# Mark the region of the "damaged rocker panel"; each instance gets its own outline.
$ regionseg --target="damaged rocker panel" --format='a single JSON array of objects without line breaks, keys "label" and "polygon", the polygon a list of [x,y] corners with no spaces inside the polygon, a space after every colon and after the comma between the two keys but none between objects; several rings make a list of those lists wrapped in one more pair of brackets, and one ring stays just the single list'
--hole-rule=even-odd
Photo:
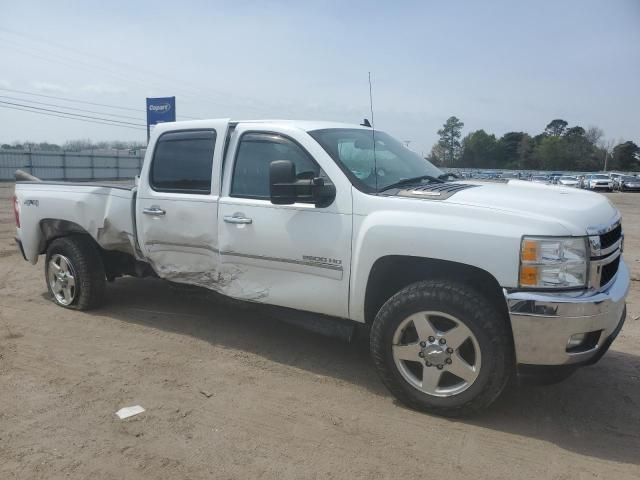
[{"label": "damaged rocker panel", "polygon": [[153,240],[145,243],[145,245],[151,247],[156,245],[161,246],[184,247],[198,249],[202,249],[210,251],[214,253],[220,253],[219,250],[214,247],[208,245],[202,244],[197,244],[183,243],[160,241]]},{"label": "damaged rocker panel", "polygon": [[[171,242],[153,240],[145,243],[150,247],[156,245],[161,246],[182,247],[207,250],[225,256],[233,256],[258,260],[292,264],[322,268],[342,272],[343,268],[341,264],[335,263],[328,263],[305,259],[301,260],[279,257],[274,257],[258,255],[248,254],[230,251],[221,251],[209,245]],[[306,258],[311,258],[307,256]]]}]

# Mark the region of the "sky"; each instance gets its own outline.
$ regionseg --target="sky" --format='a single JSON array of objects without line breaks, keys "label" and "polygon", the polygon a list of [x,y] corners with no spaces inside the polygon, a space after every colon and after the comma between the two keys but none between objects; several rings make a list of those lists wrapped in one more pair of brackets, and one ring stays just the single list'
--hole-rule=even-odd
[{"label": "sky", "polygon": [[[480,128],[499,136],[509,131],[541,132],[550,120],[561,117],[573,125],[601,127],[607,139],[640,141],[640,0],[480,1],[263,1],[63,1],[0,0],[0,62],[0,143],[31,141],[62,142],[73,139],[145,141],[145,97],[176,96],[177,118],[280,118],[330,120],[357,123],[370,116],[368,72],[372,72],[374,125],[406,142],[417,152],[428,153],[446,119],[453,114],[464,122],[463,135]],[[23,111],[25,104],[60,112],[72,106],[78,114],[132,123],[118,126],[82,122]],[[65,99],[103,104],[90,105]]]}]

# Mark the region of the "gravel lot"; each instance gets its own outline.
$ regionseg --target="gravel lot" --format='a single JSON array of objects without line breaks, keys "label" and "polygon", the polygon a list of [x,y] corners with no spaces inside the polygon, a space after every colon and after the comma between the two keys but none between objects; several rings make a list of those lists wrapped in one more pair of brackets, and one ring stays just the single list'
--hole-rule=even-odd
[{"label": "gravel lot", "polygon": [[[47,298],[41,262],[35,267],[23,261],[13,242],[14,222],[10,199],[14,185],[0,184],[0,479],[70,478],[112,479],[286,478],[407,478],[542,479],[640,478],[640,292],[640,194],[607,194],[623,213],[626,236],[625,257],[633,276],[628,320],[617,341],[599,364],[583,369],[563,383],[545,387],[512,387],[484,414],[473,419],[453,421],[411,411],[398,404],[380,383],[369,360],[366,342],[350,344],[306,332],[273,319],[252,308],[236,308],[210,295],[178,289],[158,280],[119,279],[108,287],[108,306],[89,313],[71,312],[55,306]],[[121,421],[114,414],[120,407],[141,404],[147,412]]]}]

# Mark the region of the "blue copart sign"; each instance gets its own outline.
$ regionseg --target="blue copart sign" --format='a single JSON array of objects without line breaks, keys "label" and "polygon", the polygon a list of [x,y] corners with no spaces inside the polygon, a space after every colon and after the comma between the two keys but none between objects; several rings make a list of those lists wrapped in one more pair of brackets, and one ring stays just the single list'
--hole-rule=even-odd
[{"label": "blue copart sign", "polygon": [[176,118],[175,97],[163,97],[161,98],[146,98],[147,124],[147,136],[149,139],[150,127],[158,123],[169,122],[175,122]]}]

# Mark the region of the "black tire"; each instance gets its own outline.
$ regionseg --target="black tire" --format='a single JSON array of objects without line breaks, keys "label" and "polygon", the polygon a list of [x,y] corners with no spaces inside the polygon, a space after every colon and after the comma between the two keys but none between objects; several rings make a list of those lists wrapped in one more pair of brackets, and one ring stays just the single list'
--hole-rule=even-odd
[{"label": "black tire", "polygon": [[[504,314],[482,295],[467,285],[446,280],[427,280],[410,285],[391,297],[378,312],[371,329],[370,346],[373,359],[382,382],[400,401],[411,408],[449,417],[467,416],[487,407],[499,396],[507,384],[514,370],[514,359],[510,328]],[[394,333],[403,320],[420,311],[437,311],[449,314],[460,320],[475,335],[481,354],[482,362],[476,379],[463,391],[454,395],[443,397],[428,394],[411,385],[401,374],[394,360],[392,350]]]},{"label": "black tire", "polygon": [[[54,239],[47,248],[45,267],[45,279],[49,293],[56,304],[65,308],[80,310],[89,310],[100,306],[104,301],[106,285],[106,278],[104,265],[99,250],[92,238],[85,235],[75,235]],[[74,279],[73,299],[70,303],[66,304],[58,300],[49,280],[50,260],[56,255],[60,255],[69,260]]]}]

